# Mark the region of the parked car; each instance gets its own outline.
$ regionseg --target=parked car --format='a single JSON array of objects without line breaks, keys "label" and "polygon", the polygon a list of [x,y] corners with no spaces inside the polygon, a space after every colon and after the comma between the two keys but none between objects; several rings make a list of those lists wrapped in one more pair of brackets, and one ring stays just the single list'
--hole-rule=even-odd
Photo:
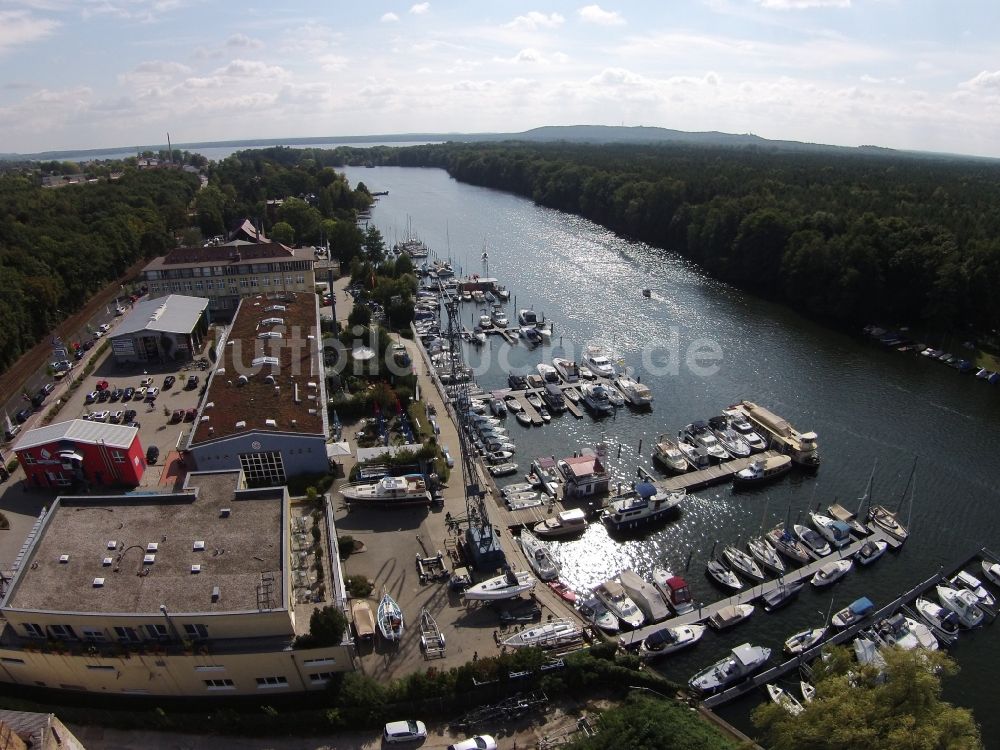
[{"label": "parked car", "polygon": [[83,341],[80,346],[85,352],[93,347],[95,343],[93,339],[89,339]]},{"label": "parked car", "polygon": [[140,387],[147,387],[152,386],[154,381],[152,377],[145,377],[140,383]]},{"label": "parked car", "polygon": [[497,750],[497,742],[491,735],[478,735],[449,746],[447,750]]},{"label": "parked car", "polygon": [[145,398],[146,394],[146,387],[140,387],[134,390],[133,400],[137,401],[141,401]]},{"label": "parked car", "polygon": [[184,413],[184,422],[193,422],[197,415],[197,408],[188,408]]},{"label": "parked car", "polygon": [[18,423],[25,423],[34,411],[30,408],[25,407],[16,413],[15,418]]},{"label": "parked car", "polygon": [[141,425],[138,422],[134,421],[129,421],[125,423],[125,426],[132,427],[139,429]]},{"label": "parked car", "polygon": [[137,414],[136,410],[129,409],[124,411],[123,420],[124,423],[129,423],[134,421]]},{"label": "parked car", "polygon": [[146,454],[146,458],[147,464],[155,464],[159,457],[159,451],[158,447],[154,445],[150,445],[147,450]]},{"label": "parked car", "polygon": [[173,375],[169,375],[165,377],[163,384],[163,390],[169,390],[174,385],[176,381],[176,377]]},{"label": "parked car", "polygon": [[145,401],[153,401],[156,399],[160,392],[158,388],[154,386],[147,388],[145,396]]},{"label": "parked car", "polygon": [[446,464],[448,468],[454,468],[454,460],[447,446],[442,445],[441,450]]},{"label": "parked car", "polygon": [[110,393],[110,400],[113,402],[119,401],[123,395],[123,390],[120,388],[113,388]]},{"label": "parked car", "polygon": [[109,415],[109,411],[105,410],[95,412],[90,415],[92,421],[101,422],[107,422]]},{"label": "parked car", "polygon": [[4,429],[4,440],[10,441],[14,439],[20,432],[22,428],[20,424],[11,424],[10,426]]},{"label": "parked car", "polygon": [[107,402],[110,398],[110,391],[105,389],[106,390],[97,390],[97,401],[102,403]]},{"label": "parked car", "polygon": [[175,409],[172,413],[170,419],[170,423],[179,423],[184,419],[185,411],[184,409]]},{"label": "parked car", "polygon": [[40,388],[38,393],[44,397],[46,397],[51,394],[54,390],[54,384],[50,383],[46,383]]},{"label": "parked car", "polygon": [[98,330],[103,334],[103,333],[107,333],[110,329],[111,328],[110,324],[105,323],[98,326]]},{"label": "parked car", "polygon": [[193,389],[198,387],[199,381],[199,376],[194,374],[188,376],[186,384],[186,389]]},{"label": "parked car", "polygon": [[109,389],[109,384],[107,380],[99,380],[95,386],[95,390],[99,391],[103,391]]},{"label": "parked car", "polygon": [[99,392],[97,391],[93,391],[86,394],[85,399],[85,403],[89,404],[93,403],[97,400]]},{"label": "parked car", "polygon": [[109,418],[109,422],[113,423],[118,424],[122,423],[124,418],[124,411],[118,410],[110,413]]},{"label": "parked car", "polygon": [[124,389],[122,395],[122,401],[125,402],[132,400],[136,389],[130,386]]},{"label": "parked car", "polygon": [[120,307],[116,307],[115,313],[116,317],[125,315],[126,309],[126,308],[119,306]]},{"label": "parked car", "polygon": [[410,721],[397,721],[387,723],[384,728],[384,738],[387,743],[391,743],[406,742],[425,739],[427,735],[426,727],[424,723],[420,721],[408,720]]}]

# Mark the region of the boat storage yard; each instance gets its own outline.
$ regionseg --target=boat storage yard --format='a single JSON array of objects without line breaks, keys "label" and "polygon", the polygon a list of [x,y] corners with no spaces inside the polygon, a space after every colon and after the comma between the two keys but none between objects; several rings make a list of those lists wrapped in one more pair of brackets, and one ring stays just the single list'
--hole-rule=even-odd
[{"label": "boat storage yard", "polygon": [[[454,455],[453,478],[443,498],[443,517],[432,509],[428,519],[438,516],[439,535],[429,540],[418,535],[417,561],[445,560],[449,576],[419,576],[423,589],[409,604],[403,594],[397,597],[418,644],[419,657],[463,662],[510,648],[533,644],[559,653],[600,637],[616,637],[623,649],[638,649],[645,638],[664,629],[714,621],[721,611],[757,602],[796,583],[806,583],[833,560],[856,560],[859,553],[875,548],[899,551],[907,535],[901,508],[885,512],[903,533],[894,533],[859,511],[858,519],[838,506],[850,535],[827,556],[808,549],[808,562],[771,577],[741,579],[742,589],[718,600],[673,607],[672,616],[631,629],[621,624],[621,635],[600,630],[593,617],[583,617],[568,600],[584,601],[591,593],[536,580],[516,538],[522,529],[531,529],[578,507],[595,523],[608,516],[610,505],[639,494],[636,506],[670,496],[681,514],[685,493],[732,481],[737,490],[742,482],[781,480],[764,474],[789,462],[804,478],[818,470],[819,455],[814,432],[799,432],[779,416],[748,400],[724,408],[730,422],[767,443],[740,456],[739,440],[728,421],[713,431],[703,422],[693,422],[663,444],[683,450],[684,466],[655,474],[638,464],[634,482],[609,476],[602,462],[609,449],[605,443],[577,450],[566,456],[532,457],[519,454],[505,426],[517,421],[526,428],[547,427],[562,413],[578,420],[614,414],[603,402],[612,395],[618,402],[609,408],[647,411],[655,395],[644,394],[642,403],[630,399],[628,378],[618,381],[591,371],[584,377],[570,380],[550,366],[508,381],[508,387],[485,390],[476,384],[459,351],[480,348],[488,335],[498,336],[509,346],[535,346],[553,336],[552,322],[470,329],[460,323],[463,295],[470,290],[484,294],[501,289],[492,278],[445,283],[439,280],[417,303],[438,314],[422,316],[414,327],[414,362],[423,398],[436,412],[436,427]],[[706,706],[714,707],[787,675],[818,655],[821,644],[716,694],[704,697]],[[941,571],[822,643],[843,643],[908,604],[942,580]],[[404,665],[418,654],[404,637],[375,651],[382,656],[376,663],[362,657],[362,667],[386,674],[409,671]],[[376,527],[394,528],[397,516],[414,510],[364,510],[376,516]],[[384,564],[371,578],[401,579],[399,571],[383,572],[390,561],[383,556]],[[474,595],[484,580],[488,591],[517,590],[517,595]],[[526,573],[493,582],[505,566]],[[981,549],[972,559],[996,559]],[[771,615],[774,629],[781,629],[780,615]],[[672,521],[658,516],[650,529]],[[729,453],[717,445],[720,438],[734,450]],[[624,571],[608,569],[608,581]],[[996,610],[983,607],[990,622]],[[523,587],[525,574],[532,579],[532,587]],[[603,363],[593,354],[595,370]],[[541,544],[559,545],[546,537]],[[461,592],[472,585],[468,598]]]}]

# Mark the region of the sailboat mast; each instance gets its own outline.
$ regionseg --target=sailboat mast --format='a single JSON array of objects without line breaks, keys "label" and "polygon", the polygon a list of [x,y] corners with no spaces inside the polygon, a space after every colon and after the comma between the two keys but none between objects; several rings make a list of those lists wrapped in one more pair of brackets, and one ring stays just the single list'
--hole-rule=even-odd
[{"label": "sailboat mast", "polygon": [[915,474],[917,464],[917,460],[915,457],[913,466],[896,509],[897,514],[902,509],[902,505],[910,488],[912,482]]},{"label": "sailboat mast", "polygon": [[872,495],[873,481],[878,462],[878,458],[876,457],[868,480],[864,494],[860,499],[857,516],[861,517],[863,508],[866,501],[870,502]]}]

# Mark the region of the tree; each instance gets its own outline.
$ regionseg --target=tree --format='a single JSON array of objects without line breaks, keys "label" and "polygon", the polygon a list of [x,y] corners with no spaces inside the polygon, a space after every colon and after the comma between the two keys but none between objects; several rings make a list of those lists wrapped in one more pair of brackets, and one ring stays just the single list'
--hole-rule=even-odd
[{"label": "tree", "polygon": [[347,618],[341,610],[333,606],[327,606],[314,610],[310,618],[310,631],[308,637],[308,643],[303,647],[312,648],[318,648],[338,645],[342,642],[348,626]]},{"label": "tree", "polygon": [[762,704],[753,713],[754,724],[763,730],[772,750],[823,749],[881,750],[888,747],[897,750],[972,750],[983,747],[979,730],[969,710],[953,706],[941,699],[941,677],[955,674],[957,666],[951,658],[939,651],[887,649],[882,652],[886,662],[884,678],[870,664],[859,668],[845,648],[832,649],[832,659],[818,664],[813,680],[818,694],[799,716],[793,716],[774,703]]},{"label": "tree", "polygon": [[270,239],[275,242],[290,246],[295,244],[295,232],[291,225],[282,221],[273,225],[270,231]]}]

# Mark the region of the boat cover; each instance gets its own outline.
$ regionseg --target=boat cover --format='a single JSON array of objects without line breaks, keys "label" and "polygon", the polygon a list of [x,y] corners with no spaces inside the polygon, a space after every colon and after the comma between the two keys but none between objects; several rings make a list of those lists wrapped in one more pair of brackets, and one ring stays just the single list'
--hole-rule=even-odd
[{"label": "boat cover", "polygon": [[874,603],[866,597],[861,597],[849,605],[849,609],[852,614],[856,616],[861,616],[868,613],[874,609]]}]

